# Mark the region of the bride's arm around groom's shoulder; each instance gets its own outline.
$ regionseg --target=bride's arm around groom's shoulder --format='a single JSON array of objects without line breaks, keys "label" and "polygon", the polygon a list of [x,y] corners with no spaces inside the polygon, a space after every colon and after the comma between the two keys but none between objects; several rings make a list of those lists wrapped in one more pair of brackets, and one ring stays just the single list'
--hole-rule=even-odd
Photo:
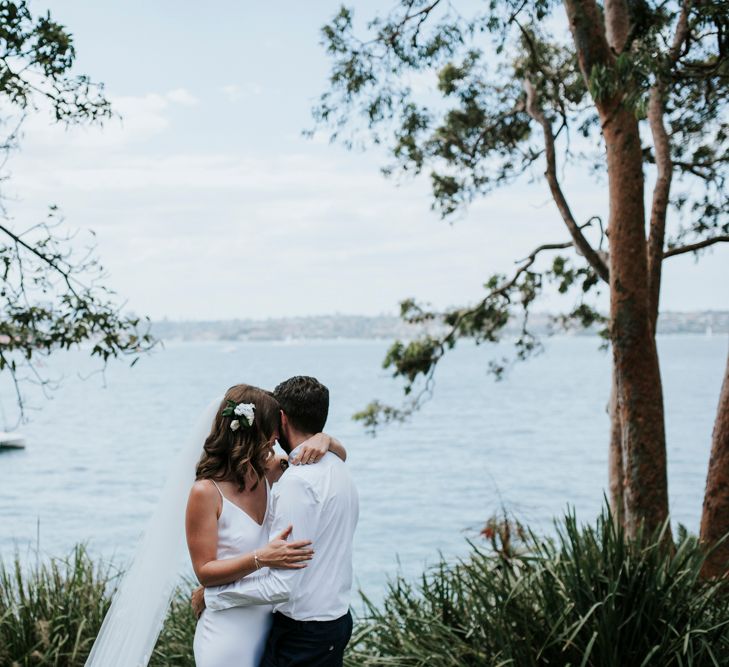
[{"label": "bride's arm around groom's shoulder", "polygon": [[347,451],[338,439],[325,433],[318,433],[302,443],[292,451],[289,457],[289,462],[295,465],[316,463],[329,451],[335,454],[343,461],[347,461]]},{"label": "bride's arm around groom's shoulder", "polygon": [[338,439],[325,433],[318,433],[302,443],[292,451],[290,455],[281,455],[273,454],[269,459],[266,465],[266,478],[271,486],[279,480],[290,464],[301,465],[317,463],[329,450],[345,462],[347,458],[347,451]]}]

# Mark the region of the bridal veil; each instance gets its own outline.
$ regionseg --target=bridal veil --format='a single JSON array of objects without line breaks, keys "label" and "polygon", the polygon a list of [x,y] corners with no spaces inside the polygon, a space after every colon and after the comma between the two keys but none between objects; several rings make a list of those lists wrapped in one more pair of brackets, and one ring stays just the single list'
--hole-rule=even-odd
[{"label": "bridal veil", "polygon": [[179,578],[186,549],[184,526],[184,518],[187,499],[194,478],[195,466],[202,452],[202,448],[220,403],[218,398],[208,406],[200,417],[189,439],[183,446],[172,465],[159,502],[147,526],[132,562],[115,593],[110,606],[86,663],[86,667],[146,667],[163,626],[171,597]]}]

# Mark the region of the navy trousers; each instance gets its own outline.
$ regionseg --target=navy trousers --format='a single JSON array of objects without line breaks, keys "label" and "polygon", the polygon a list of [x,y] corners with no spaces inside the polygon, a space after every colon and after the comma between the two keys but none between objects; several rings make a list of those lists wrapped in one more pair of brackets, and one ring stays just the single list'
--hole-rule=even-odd
[{"label": "navy trousers", "polygon": [[342,667],[344,650],[351,636],[353,623],[349,612],[338,619],[330,621],[297,621],[277,612],[274,615],[273,624],[269,634],[260,667]]}]

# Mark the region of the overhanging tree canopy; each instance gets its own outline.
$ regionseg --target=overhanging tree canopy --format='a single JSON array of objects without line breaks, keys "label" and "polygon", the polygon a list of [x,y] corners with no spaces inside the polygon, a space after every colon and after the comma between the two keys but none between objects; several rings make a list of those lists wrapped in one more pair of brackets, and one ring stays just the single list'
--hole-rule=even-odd
[{"label": "overhanging tree canopy", "polygon": [[[9,373],[15,385],[21,412],[23,407],[22,381],[27,380],[47,385],[48,379],[40,375],[34,363],[36,356],[89,341],[91,354],[102,359],[130,355],[136,360],[139,353],[149,348],[155,342],[138,317],[124,315],[109,289],[103,286],[104,273],[92,246],[82,244],[64,229],[57,208],[51,205],[47,219],[23,226],[14,222],[3,207],[3,221],[0,225],[0,370]],[[50,113],[53,120],[61,124],[100,123],[112,116],[111,105],[104,95],[102,86],[72,72],[76,53],[71,34],[48,15],[33,16],[26,1],[0,3],[0,127],[6,130],[0,148],[6,159],[18,145],[24,119],[32,112]]]},{"label": "overhanging tree canopy", "polygon": [[[513,317],[522,323],[515,354],[526,359],[539,345],[529,326],[528,313],[549,282],[577,297],[561,322],[590,325],[602,319],[590,297],[608,287],[611,307],[606,322],[614,359],[613,466],[615,508],[633,534],[642,522],[654,528],[668,517],[663,404],[655,336],[663,261],[729,241],[726,182],[729,159],[729,126],[727,117],[729,20],[725,2],[576,1],[508,0],[466,4],[441,0],[401,0],[389,14],[375,18],[357,31],[351,9],[343,8],[323,30],[324,44],[332,60],[329,88],[314,111],[318,124],[349,145],[369,139],[388,146],[391,159],[385,173],[429,173],[434,207],[446,219],[477,198],[523,177],[543,175],[567,234],[527,250],[512,275],[491,275],[480,302],[437,312],[406,299],[401,316],[411,322],[435,321],[439,326],[410,343],[395,342],[384,363],[403,379],[409,399],[403,410],[375,402],[357,416],[370,427],[409,414],[429,391],[437,364],[459,340],[497,341]],[[597,211],[586,220],[577,220],[570,202],[569,183],[562,178],[565,167],[584,168],[607,180],[608,219],[604,222]],[[432,73],[437,77],[436,91],[423,93],[412,81]],[[651,210],[645,211],[646,188],[651,187]]]}]

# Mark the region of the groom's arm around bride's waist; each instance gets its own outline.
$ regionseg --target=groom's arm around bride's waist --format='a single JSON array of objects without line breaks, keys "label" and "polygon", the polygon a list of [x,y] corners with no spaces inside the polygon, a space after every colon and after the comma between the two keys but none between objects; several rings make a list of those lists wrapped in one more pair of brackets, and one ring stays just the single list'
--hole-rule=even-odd
[{"label": "groom's arm around bride's waist", "polygon": [[[286,602],[294,597],[297,586],[306,570],[271,569],[263,574],[246,577],[230,584],[205,589],[205,602],[208,609],[217,610],[238,606],[265,605]],[[288,474],[276,485],[275,496],[275,513],[271,534],[276,535],[288,526],[293,525],[292,540],[314,539],[318,523],[317,498],[305,480],[301,476]],[[316,558],[316,544],[314,544],[314,558]]]}]

